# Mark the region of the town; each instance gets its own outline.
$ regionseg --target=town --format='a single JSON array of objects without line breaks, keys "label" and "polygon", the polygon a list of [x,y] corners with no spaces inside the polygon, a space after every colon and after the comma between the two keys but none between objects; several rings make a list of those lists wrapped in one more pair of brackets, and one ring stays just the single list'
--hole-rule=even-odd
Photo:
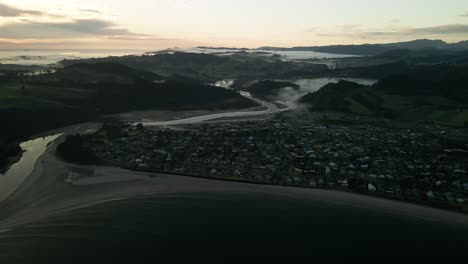
[{"label": "town", "polygon": [[135,170],[258,183],[313,188],[322,188],[356,192],[461,211],[468,212],[468,145],[455,146],[443,138],[444,130],[432,128],[423,129],[389,128],[367,125],[350,125],[309,123],[300,118],[275,118],[259,121],[218,122],[167,128],[162,127],[146,128],[142,124],[134,125],[122,123],[105,124],[101,130],[86,137],[86,141],[98,161],[104,164]]}]

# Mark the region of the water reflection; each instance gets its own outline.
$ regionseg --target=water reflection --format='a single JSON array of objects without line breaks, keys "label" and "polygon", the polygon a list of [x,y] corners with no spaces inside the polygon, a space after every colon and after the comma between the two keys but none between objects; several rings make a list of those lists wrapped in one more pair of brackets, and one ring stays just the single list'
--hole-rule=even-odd
[{"label": "water reflection", "polygon": [[60,136],[62,134],[57,134],[49,136],[35,139],[24,142],[20,144],[21,148],[25,151],[22,156],[20,160],[11,167],[4,175],[0,175],[0,201],[2,201],[14,192],[27,178],[31,173],[33,169],[37,159],[44,153],[47,148],[48,144]]}]

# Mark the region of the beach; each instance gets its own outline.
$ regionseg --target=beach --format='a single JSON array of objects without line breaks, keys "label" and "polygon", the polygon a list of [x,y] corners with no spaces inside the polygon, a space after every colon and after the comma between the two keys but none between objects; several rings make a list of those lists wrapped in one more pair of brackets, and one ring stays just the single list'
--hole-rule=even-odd
[{"label": "beach", "polygon": [[[338,191],[233,182],[172,175],[138,172],[113,167],[72,164],[63,161],[56,154],[56,147],[67,135],[74,134],[92,133],[101,127],[99,123],[85,123],[50,132],[63,134],[49,143],[48,148],[36,161],[32,172],[13,194],[0,203],[0,249],[0,260],[18,260],[10,263],[20,263],[23,258],[29,259],[44,256],[45,263],[59,263],[70,257],[87,258],[114,254],[116,247],[129,256],[138,255],[148,260],[154,255],[139,252],[143,247],[150,252],[156,250],[149,245],[158,244],[157,256],[173,255],[179,248],[195,256],[206,248],[197,246],[201,241],[225,253],[226,247],[217,248],[220,242],[236,250],[239,255],[252,253],[247,248],[256,247],[260,250],[282,248],[302,250],[306,254],[309,243],[313,248],[326,250],[316,254],[336,254],[327,243],[342,241],[337,247],[344,255],[361,255],[357,250],[360,245],[377,250],[368,254],[372,255],[381,250],[401,250],[407,254],[420,255],[427,251],[413,246],[434,247],[434,254],[452,254],[461,253],[468,234],[468,215],[402,202]],[[73,251],[76,246],[85,249],[86,253]],[[116,245],[115,232],[123,236]],[[430,241],[451,241],[442,245]],[[119,260],[121,253],[112,256]],[[279,250],[275,250],[275,254],[284,254]],[[216,115],[208,115],[207,121]],[[291,241],[283,246],[284,240]]]},{"label": "beach", "polygon": [[[437,222],[441,223],[468,226],[468,216],[438,209],[395,201],[344,192],[324,190],[240,183],[201,179],[174,175],[154,174],[124,170],[119,168],[95,166],[82,166],[63,162],[55,154],[56,145],[64,138],[60,137],[49,148],[38,160],[32,173],[16,192],[1,204],[1,215],[0,229],[10,229],[60,213],[115,199],[123,199],[135,197],[167,194],[209,192],[260,194],[288,199],[297,199],[323,202],[332,206],[360,208],[410,217],[424,221]],[[65,181],[72,172],[79,179],[70,183]]]}]

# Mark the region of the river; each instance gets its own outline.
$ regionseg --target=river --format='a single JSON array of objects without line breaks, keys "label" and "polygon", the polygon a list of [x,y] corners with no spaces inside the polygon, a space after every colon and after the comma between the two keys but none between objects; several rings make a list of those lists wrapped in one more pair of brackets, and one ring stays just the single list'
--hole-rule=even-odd
[{"label": "river", "polygon": [[26,179],[29,176],[33,169],[37,159],[45,152],[49,143],[58,138],[62,134],[55,134],[45,137],[37,138],[21,143],[20,147],[25,151],[19,161],[13,165],[11,167],[4,175],[0,175],[0,201],[2,201],[14,192]]},{"label": "river", "polygon": [[[205,115],[168,121],[155,121],[141,122],[146,126],[165,126],[189,124],[193,124],[223,118],[249,117],[265,115],[270,115],[294,109],[295,103],[299,96],[309,92],[313,92],[318,90],[324,85],[331,82],[336,82],[340,80],[336,78],[317,78],[315,79],[300,79],[292,81],[300,86],[299,91],[287,95],[280,101],[286,108],[280,108],[275,104],[253,97],[249,92],[240,92],[241,95],[255,101],[260,105],[266,108],[265,110],[253,111],[244,110]],[[24,181],[32,171],[37,159],[45,152],[48,144],[58,138],[61,134],[55,134],[42,138],[38,138],[21,143],[21,148],[25,151],[21,159],[8,170],[5,175],[0,175],[0,201],[4,200],[16,190]],[[234,80],[224,80],[214,84],[218,87],[228,89],[232,84]],[[376,80],[360,79],[347,79],[347,80],[369,85],[374,83]]]},{"label": "river", "polygon": [[[59,134],[54,134],[44,137],[34,139],[21,143],[20,147],[25,151],[20,160],[11,167],[4,175],[0,175],[0,202],[7,198],[26,180],[33,170],[37,160],[47,149],[49,143],[60,137],[61,135],[70,133],[80,127],[80,124]],[[163,126],[198,123],[215,119],[228,117],[253,116],[271,114],[287,110],[289,108],[280,109],[273,104],[253,97],[248,93],[242,92],[243,95],[266,107],[268,110],[254,111],[239,111],[205,115],[177,120],[167,121],[144,122],[143,124],[147,126]]]},{"label": "river", "polygon": [[[134,257],[141,257],[144,264],[162,256],[179,256],[181,251],[186,256],[218,254],[264,255],[272,257],[277,255],[322,257],[328,259],[332,256],[356,256],[378,259],[387,254],[402,255],[416,255],[421,257],[444,256],[463,256],[468,238],[467,219],[465,215],[411,204],[342,192],[218,181],[171,175],[156,174],[141,180],[142,173],[115,168],[66,164],[52,154],[59,138],[71,133],[92,133],[99,125],[91,127],[80,125],[65,129],[62,134],[56,134],[22,143],[21,147],[26,151],[20,161],[11,168],[4,176],[0,176],[0,201],[6,198],[19,187],[19,196],[7,202],[0,212],[0,263],[55,263],[74,262],[85,263],[103,257],[103,262],[122,262],[122,256],[131,256],[129,263],[135,262]],[[91,186],[76,186],[56,180],[58,175],[67,175],[71,166],[94,171],[94,175],[101,177],[111,177],[123,175],[137,179],[123,183],[95,184]],[[238,111],[163,122],[146,122],[151,125],[168,125],[201,122],[218,118],[275,113],[284,110],[255,98],[268,109],[259,111]],[[21,184],[29,176],[34,184]]]},{"label": "river", "polygon": [[175,120],[167,121],[141,122],[145,126],[167,126],[174,125],[191,124],[203,122],[218,119],[220,118],[257,116],[262,115],[269,115],[285,111],[290,110],[290,105],[282,109],[278,108],[275,104],[261,100],[257,98],[252,97],[249,92],[240,92],[240,94],[250,99],[255,101],[262,106],[267,108],[266,110],[254,111],[236,111],[205,115],[187,118]]}]

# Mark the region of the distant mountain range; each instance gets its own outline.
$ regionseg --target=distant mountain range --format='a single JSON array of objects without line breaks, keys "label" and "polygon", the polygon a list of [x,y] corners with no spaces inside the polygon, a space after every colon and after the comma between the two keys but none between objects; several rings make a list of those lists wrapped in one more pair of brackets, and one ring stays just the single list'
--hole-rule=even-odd
[{"label": "distant mountain range", "polygon": [[327,71],[328,67],[323,64],[316,64],[310,63],[304,64],[288,61],[278,60],[278,58],[270,56],[253,56],[249,53],[236,53],[231,56],[218,56],[213,54],[180,52],[172,53],[161,53],[142,56],[133,55],[120,57],[113,57],[77,60],[64,60],[60,62],[61,65],[66,66],[85,63],[89,64],[100,63],[116,63],[125,65],[135,69],[153,72],[159,75],[169,77],[175,75],[180,75],[208,82],[225,79],[237,79],[241,76],[255,76],[260,79],[266,76],[274,76],[280,78],[285,78],[298,75],[298,73],[319,74]]},{"label": "distant mountain range", "polygon": [[311,51],[327,53],[357,55],[375,55],[395,50],[404,49],[415,50],[428,49],[451,50],[468,50],[468,41],[463,41],[456,43],[447,43],[441,40],[418,39],[413,41],[381,44],[344,45],[318,46],[307,46],[286,48],[282,47],[268,47],[268,46],[257,48],[257,50],[278,51]]}]

